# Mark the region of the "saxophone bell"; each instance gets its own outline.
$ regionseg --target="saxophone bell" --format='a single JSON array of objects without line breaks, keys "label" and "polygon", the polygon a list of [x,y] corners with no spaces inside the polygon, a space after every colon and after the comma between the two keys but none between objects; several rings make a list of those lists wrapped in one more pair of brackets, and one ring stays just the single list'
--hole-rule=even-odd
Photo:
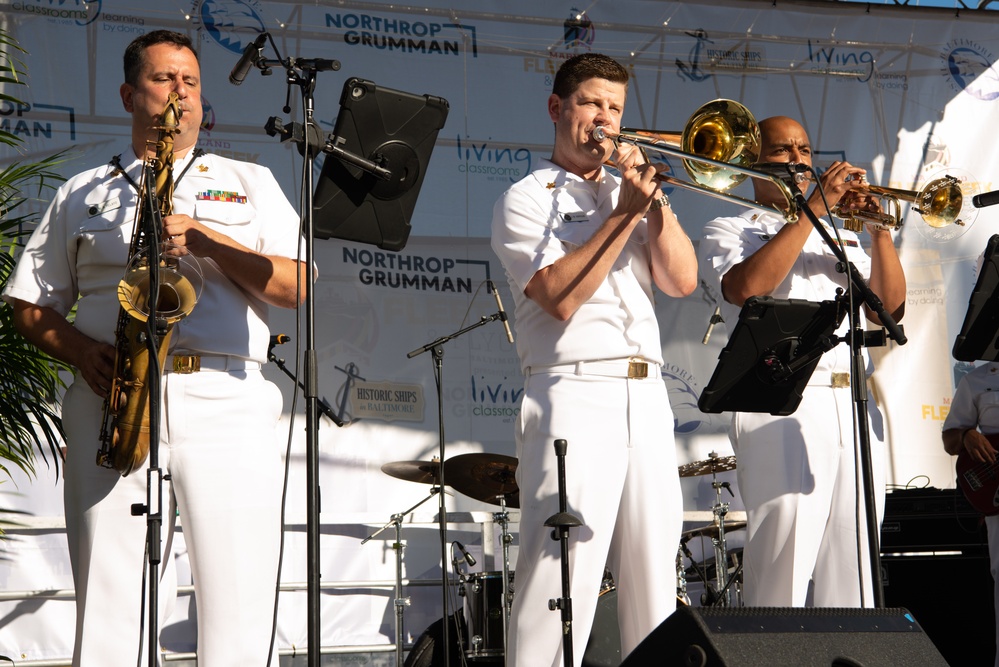
[{"label": "saxophone bell", "polygon": [[[155,311],[156,316],[167,324],[174,324],[191,313],[200,297],[204,282],[204,277],[199,262],[190,255],[160,260],[158,272],[159,293]],[[147,258],[143,255],[137,255],[132,258],[118,287],[118,300],[124,310],[133,318],[144,323],[154,311],[148,304],[151,277]],[[164,250],[174,244],[164,243]]]}]

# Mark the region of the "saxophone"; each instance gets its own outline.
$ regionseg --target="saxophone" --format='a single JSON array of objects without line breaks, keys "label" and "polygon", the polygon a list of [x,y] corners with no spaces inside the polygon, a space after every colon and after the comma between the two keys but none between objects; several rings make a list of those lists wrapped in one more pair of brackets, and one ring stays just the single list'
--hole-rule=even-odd
[{"label": "saxophone", "polygon": [[[158,296],[156,304],[150,304],[151,260],[152,243],[159,243],[161,217],[172,214],[174,135],[178,133],[181,114],[178,95],[172,92],[156,129],[155,157],[147,158],[140,187],[137,213],[125,274],[118,286],[119,313],[115,333],[115,358],[112,385],[104,402],[97,465],[117,470],[123,477],[143,464],[148,455],[150,444],[149,412],[150,394],[147,382],[149,366],[148,321],[151,316],[157,328],[158,342],[157,355],[162,373],[174,325],[193,310],[198,298],[198,290],[189,278],[180,273],[181,261],[177,259],[160,259],[157,264]],[[146,208],[150,187],[154,187],[156,212]],[[146,233],[151,224],[154,234]],[[200,273],[195,263],[194,272]]]}]

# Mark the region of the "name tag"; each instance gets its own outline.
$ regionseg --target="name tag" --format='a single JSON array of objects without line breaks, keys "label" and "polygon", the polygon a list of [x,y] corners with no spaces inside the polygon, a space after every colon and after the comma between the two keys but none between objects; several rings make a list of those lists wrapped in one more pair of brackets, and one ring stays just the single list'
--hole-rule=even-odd
[{"label": "name tag", "polygon": [[562,214],[563,220],[568,223],[584,222],[588,221],[588,215],[582,212],[574,212],[572,213],[566,213]]},{"label": "name tag", "polygon": [[121,204],[119,199],[115,198],[116,199],[110,199],[101,203],[88,205],[87,216],[91,218],[99,216],[107,212],[120,208]]}]

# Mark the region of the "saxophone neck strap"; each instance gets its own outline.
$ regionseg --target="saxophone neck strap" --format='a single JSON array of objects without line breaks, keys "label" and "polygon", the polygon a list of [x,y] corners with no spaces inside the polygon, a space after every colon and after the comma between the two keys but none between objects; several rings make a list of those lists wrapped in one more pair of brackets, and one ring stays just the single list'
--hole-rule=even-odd
[{"label": "saxophone neck strap", "polygon": [[[120,174],[136,192],[140,191],[139,185],[127,173],[121,164],[121,153],[112,157],[109,163],[115,170],[115,174]],[[174,180],[174,187],[179,183],[187,172],[199,158],[205,154],[204,150],[200,148],[196,148],[193,152],[190,160],[178,176]]]}]

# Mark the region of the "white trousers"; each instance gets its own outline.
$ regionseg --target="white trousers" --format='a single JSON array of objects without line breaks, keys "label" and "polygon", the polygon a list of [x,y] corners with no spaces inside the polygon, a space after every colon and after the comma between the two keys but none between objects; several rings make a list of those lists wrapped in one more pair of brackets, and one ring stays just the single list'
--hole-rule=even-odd
[{"label": "white trousers", "polygon": [[[733,419],[733,442],[737,457],[737,474],[739,489],[747,511],[747,539],[744,551],[744,599],[746,606],[843,607],[874,606],[861,473],[854,447],[851,388],[808,386],[796,412],[783,418],[757,413],[737,413]],[[884,450],[880,413],[869,401],[872,465],[878,529],[884,516],[885,473]]]},{"label": "white trousers", "polygon": [[520,541],[510,628],[508,667],[559,667],[562,663],[561,611],[549,611],[548,600],[562,597],[560,546],[544,522],[559,511],[557,465],[553,444],[556,439],[568,440],[565,462],[568,509],[585,524],[569,532],[574,664],[580,666],[592,625],[605,566],[610,567],[616,582],[623,656],[629,652],[676,608],[675,558],[682,526],[682,505],[673,435],[673,417],[664,383],[658,378],[635,380],[561,374],[538,374],[528,376],[516,435],[518,458],[517,478],[521,497]]},{"label": "white trousers", "polygon": [[[203,372],[187,375],[163,375],[164,410],[158,464],[171,479],[164,483],[162,588],[159,595],[161,625],[174,593],[170,576],[175,514],[179,507],[196,593],[198,633],[198,663],[200,667],[267,667],[276,587],[279,545],[282,473],[277,425],[283,405],[280,390],[257,372]],[[77,598],[77,622],[74,667],[133,667],[146,664],[148,586],[143,586],[147,516],[131,516],[131,505],[146,502],[147,464],[125,477],[95,464],[103,402],[80,380],[69,389],[64,404],[64,418],[68,433],[65,490],[66,525]]]}]

